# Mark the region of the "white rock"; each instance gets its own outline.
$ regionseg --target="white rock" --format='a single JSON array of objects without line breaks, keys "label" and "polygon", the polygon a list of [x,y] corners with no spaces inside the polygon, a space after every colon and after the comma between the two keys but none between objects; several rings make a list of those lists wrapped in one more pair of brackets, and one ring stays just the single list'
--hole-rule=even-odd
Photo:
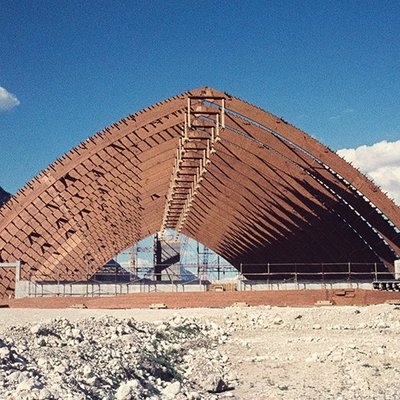
[{"label": "white rock", "polygon": [[22,392],[28,392],[32,390],[36,385],[37,384],[33,378],[31,378],[21,382],[17,385],[16,390],[17,393]]},{"label": "white rock", "polygon": [[385,349],[382,347],[378,347],[376,350],[377,354],[382,355],[385,353]]},{"label": "white rock", "polygon": [[308,363],[317,362],[319,359],[319,355],[316,353],[314,353],[312,354],[304,360]]},{"label": "white rock", "polygon": [[82,334],[80,329],[75,328],[73,329],[72,329],[71,333],[72,337],[76,339],[80,339],[82,338]]},{"label": "white rock", "polygon": [[91,366],[89,365],[85,365],[83,369],[83,373],[84,377],[88,378],[89,377],[93,376],[93,372]]},{"label": "white rock", "polygon": [[64,374],[67,370],[67,369],[64,365],[60,365],[55,368],[55,372],[56,372],[60,374]]},{"label": "white rock", "polygon": [[24,379],[20,377],[24,374],[19,371],[13,371],[12,373],[8,375],[8,380],[13,383],[17,383],[22,381]]},{"label": "white rock", "polygon": [[48,389],[44,388],[39,391],[38,398],[40,400],[48,400],[53,398],[52,394]]},{"label": "white rock", "polygon": [[129,380],[131,381],[124,382],[120,385],[116,392],[115,399],[118,400],[133,400],[137,398],[137,394],[140,394],[141,390],[141,387],[139,383],[135,380]]},{"label": "white rock", "polygon": [[186,395],[188,399],[189,400],[197,400],[201,399],[201,395],[197,392],[193,391],[194,392],[190,392]]},{"label": "white rock", "polygon": [[176,381],[176,382],[169,383],[163,390],[163,395],[168,399],[173,399],[177,396],[181,389],[181,385],[180,382]]},{"label": "white rock", "polygon": [[382,329],[388,328],[390,326],[385,322],[383,321],[379,321],[377,324],[377,328]]},{"label": "white rock", "polygon": [[47,359],[42,357],[37,360],[37,364],[40,368],[45,369],[47,369],[48,365],[48,363]]},{"label": "white rock", "polygon": [[30,328],[30,332],[33,334],[38,334],[40,332],[41,328],[41,326],[37,324],[38,325],[34,325]]},{"label": "white rock", "polygon": [[0,350],[0,359],[4,359],[8,358],[10,354],[10,350],[6,347],[1,347]]},{"label": "white rock", "polygon": [[98,387],[100,386],[100,380],[95,376],[91,376],[87,378],[86,379],[86,383],[91,386]]}]

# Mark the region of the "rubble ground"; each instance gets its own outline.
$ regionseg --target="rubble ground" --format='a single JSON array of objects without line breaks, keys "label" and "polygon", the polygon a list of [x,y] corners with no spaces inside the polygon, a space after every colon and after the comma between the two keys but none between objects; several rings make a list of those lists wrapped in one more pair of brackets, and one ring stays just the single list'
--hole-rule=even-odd
[{"label": "rubble ground", "polygon": [[56,310],[0,309],[0,399],[74,399],[115,399],[120,400],[145,399],[217,399],[221,398],[250,399],[400,399],[400,307],[386,304],[362,307],[281,308],[268,306],[244,308],[160,310],[80,310],[62,309]]}]

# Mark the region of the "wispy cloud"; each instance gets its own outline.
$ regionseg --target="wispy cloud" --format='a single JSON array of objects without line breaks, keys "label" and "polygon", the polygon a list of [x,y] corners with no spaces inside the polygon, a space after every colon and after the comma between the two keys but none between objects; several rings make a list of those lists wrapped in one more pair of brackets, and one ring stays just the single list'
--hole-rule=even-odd
[{"label": "wispy cloud", "polygon": [[338,114],[330,116],[329,119],[330,120],[338,120],[347,115],[347,114],[351,114],[355,112],[354,111],[352,108],[346,108]]},{"label": "wispy cloud", "polygon": [[376,182],[394,200],[400,205],[400,141],[389,142],[385,140],[370,146],[363,145],[354,149],[340,149],[337,153],[346,160],[350,162],[357,167]]},{"label": "wispy cloud", "polygon": [[13,94],[9,92],[4,88],[0,86],[0,112],[9,110],[19,105],[21,103],[20,102],[17,97]]}]

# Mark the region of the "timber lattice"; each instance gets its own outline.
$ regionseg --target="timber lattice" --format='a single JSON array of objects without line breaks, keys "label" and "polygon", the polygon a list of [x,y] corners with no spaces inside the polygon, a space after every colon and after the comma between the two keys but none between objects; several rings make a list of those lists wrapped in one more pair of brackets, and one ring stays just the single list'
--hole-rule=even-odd
[{"label": "timber lattice", "polygon": [[[34,178],[0,209],[0,261],[11,262],[21,259],[24,264],[23,272],[87,274],[93,273],[116,254],[139,240],[166,228],[173,228],[201,242],[221,255],[235,266],[271,262],[384,262],[389,271],[400,254],[400,209],[372,182],[324,145],[280,118],[228,94],[209,88],[200,88],[168,99],[121,120],[91,137],[67,153]],[[13,294],[14,271],[3,268],[0,272],[0,295]]]}]

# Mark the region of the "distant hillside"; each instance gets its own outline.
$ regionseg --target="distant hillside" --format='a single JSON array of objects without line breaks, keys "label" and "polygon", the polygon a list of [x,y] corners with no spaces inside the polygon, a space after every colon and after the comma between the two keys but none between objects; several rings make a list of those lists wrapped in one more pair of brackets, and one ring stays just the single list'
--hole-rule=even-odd
[{"label": "distant hillside", "polygon": [[0,207],[1,207],[13,196],[10,194],[0,187]]}]

